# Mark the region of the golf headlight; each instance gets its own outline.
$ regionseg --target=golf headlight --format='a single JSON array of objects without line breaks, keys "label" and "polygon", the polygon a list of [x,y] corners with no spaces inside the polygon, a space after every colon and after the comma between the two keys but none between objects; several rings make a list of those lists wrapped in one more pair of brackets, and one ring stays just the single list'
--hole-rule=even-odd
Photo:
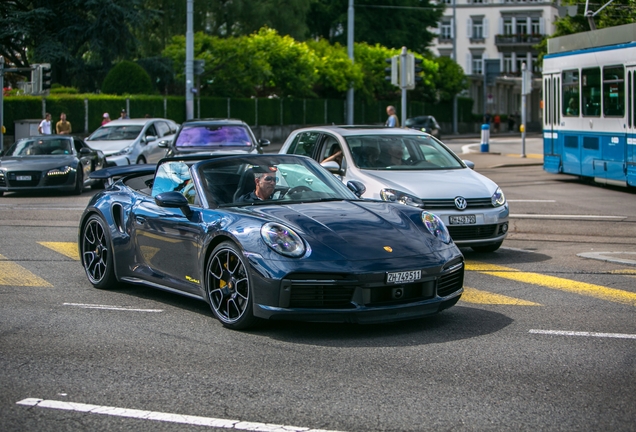
[{"label": "golf headlight", "polygon": [[421,199],[406,193],[397,190],[391,189],[381,189],[380,194],[382,200],[390,202],[396,202],[398,203],[416,207],[423,207],[423,203]]},{"label": "golf headlight", "polygon": [[114,156],[120,156],[130,154],[132,151],[132,146],[128,146],[123,149],[111,155]]},{"label": "golf headlight", "polygon": [[268,246],[276,252],[282,255],[290,257],[299,257],[304,255],[306,249],[303,241],[300,236],[291,229],[280,224],[270,222],[263,225],[261,229],[261,237]]},{"label": "golf headlight", "polygon": [[497,187],[497,189],[491,198],[492,204],[494,207],[498,207],[504,205],[505,203],[505,197],[501,189]]},{"label": "golf headlight", "polygon": [[439,217],[429,212],[423,211],[421,215],[422,220],[424,224],[430,233],[448,245],[452,240],[450,234],[448,230],[442,221]]},{"label": "golf headlight", "polygon": [[69,174],[73,169],[72,167],[68,166],[64,166],[62,167],[50,170],[47,172],[47,176],[63,176]]}]

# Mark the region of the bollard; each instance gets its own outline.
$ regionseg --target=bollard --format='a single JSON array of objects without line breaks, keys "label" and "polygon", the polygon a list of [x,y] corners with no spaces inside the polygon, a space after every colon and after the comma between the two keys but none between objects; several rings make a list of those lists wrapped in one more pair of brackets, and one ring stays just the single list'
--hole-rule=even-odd
[{"label": "bollard", "polygon": [[490,125],[488,124],[482,124],[481,131],[481,152],[485,152],[485,153],[489,152],[489,133]]}]

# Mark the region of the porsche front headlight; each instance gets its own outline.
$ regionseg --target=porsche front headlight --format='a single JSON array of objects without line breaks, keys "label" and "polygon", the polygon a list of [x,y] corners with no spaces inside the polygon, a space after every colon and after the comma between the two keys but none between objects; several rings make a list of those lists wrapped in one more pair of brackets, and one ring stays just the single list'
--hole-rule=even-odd
[{"label": "porsche front headlight", "polygon": [[449,232],[445,225],[439,217],[427,211],[423,211],[421,215],[422,220],[424,224],[430,233],[439,239],[444,243],[449,244],[452,240]]},{"label": "porsche front headlight", "polygon": [[397,190],[391,189],[381,189],[380,194],[382,200],[390,202],[396,202],[398,203],[416,207],[423,207],[423,201],[415,196]]},{"label": "porsche front headlight", "polygon": [[506,201],[503,193],[501,189],[501,188],[498,187],[494,194],[493,194],[491,198],[492,204],[494,207],[498,207],[504,205]]},{"label": "porsche front headlight", "polygon": [[271,222],[263,225],[261,229],[261,237],[268,246],[276,252],[284,256],[293,257],[298,257],[303,256],[306,250],[305,245],[301,237],[292,230],[292,229],[280,224]]}]

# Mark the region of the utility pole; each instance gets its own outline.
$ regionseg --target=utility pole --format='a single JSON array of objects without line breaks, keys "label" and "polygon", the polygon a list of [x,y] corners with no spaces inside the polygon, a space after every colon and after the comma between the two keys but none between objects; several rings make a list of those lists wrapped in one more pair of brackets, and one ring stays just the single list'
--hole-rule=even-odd
[{"label": "utility pole", "polygon": [[[352,63],[354,63],[354,0],[349,0],[348,13],[347,38],[347,48],[348,56]],[[347,102],[346,123],[349,125],[353,125],[354,121],[354,90],[351,82],[349,88],[347,91]]]},{"label": "utility pole", "polygon": [[[453,59],[457,64],[457,45],[456,38],[457,40],[456,29],[456,0],[451,0],[453,8],[453,20],[451,30],[452,34],[453,46]],[[453,134],[458,134],[458,96],[456,93],[453,97]]]},{"label": "utility pole", "polygon": [[4,150],[4,130],[3,109],[4,84],[4,65],[5,61],[3,56],[0,56],[0,151]]},{"label": "utility pole", "polygon": [[526,100],[527,94],[531,93],[531,82],[529,78],[531,75],[527,69],[525,61],[522,65],[522,89],[521,126],[522,139],[521,158],[526,158],[526,146],[525,142],[526,136]]},{"label": "utility pole", "polygon": [[186,84],[185,92],[186,104],[186,120],[191,120],[194,116],[194,96],[193,92],[194,86],[193,68],[194,50],[193,18],[193,0],[187,0],[187,18],[186,41],[186,62],[185,66]]},{"label": "utility pole", "polygon": [[407,64],[407,48],[404,46],[401,51],[400,58],[400,67],[399,74],[400,72],[401,102],[401,113],[402,115],[401,124],[404,128],[406,122],[407,114],[407,73],[408,69]]}]

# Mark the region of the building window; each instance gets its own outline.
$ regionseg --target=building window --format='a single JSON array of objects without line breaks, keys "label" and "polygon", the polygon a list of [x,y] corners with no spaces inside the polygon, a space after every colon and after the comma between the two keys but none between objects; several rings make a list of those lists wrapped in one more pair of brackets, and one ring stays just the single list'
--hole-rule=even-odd
[{"label": "building window", "polygon": [[505,18],[503,22],[503,34],[506,35],[512,35],[514,34],[513,30],[513,26],[512,19],[510,18]]},{"label": "building window", "polygon": [[449,21],[442,21],[440,27],[440,34],[439,39],[442,40],[451,40],[452,38],[452,29],[451,22]]},{"label": "building window", "polygon": [[532,18],[531,23],[531,34],[536,35],[537,35],[541,34],[541,29],[540,18]]},{"label": "building window", "polygon": [[484,39],[484,34],[483,19],[481,18],[473,18],[472,21],[472,35],[471,39],[480,39],[478,40]]},{"label": "building window", "polygon": [[526,19],[518,19],[516,23],[516,34],[528,34],[528,28]]},{"label": "building window", "polygon": [[483,65],[482,54],[472,54],[472,74],[479,75],[483,74]]},{"label": "building window", "polygon": [[504,54],[503,61],[503,70],[504,74],[511,74],[513,71],[513,67],[512,55],[510,54]]}]

